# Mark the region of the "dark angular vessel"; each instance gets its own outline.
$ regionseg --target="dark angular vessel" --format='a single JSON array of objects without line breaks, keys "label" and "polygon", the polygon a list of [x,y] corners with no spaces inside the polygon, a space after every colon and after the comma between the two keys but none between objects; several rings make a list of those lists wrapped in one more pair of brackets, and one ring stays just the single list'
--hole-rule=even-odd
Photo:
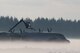
[{"label": "dark angular vessel", "polygon": [[2,32],[4,33],[0,33],[0,39],[3,40],[22,40],[35,41],[50,41],[63,42],[69,42],[69,40],[68,40],[64,37],[65,36],[59,33],[21,33],[23,34],[17,33],[6,33]]},{"label": "dark angular vessel", "polygon": [[30,22],[26,22],[22,20],[24,19],[21,19],[18,23],[11,28],[8,33],[2,32],[4,33],[0,33],[0,38],[1,40],[4,39],[8,40],[6,39],[10,40],[14,40],[19,39],[17,40],[22,40],[35,41],[50,41],[63,42],[69,42],[67,43],[71,42],[65,38],[63,34],[57,33],[51,33],[49,29],[48,28],[48,32],[47,33],[43,32],[42,31],[41,33],[39,28],[39,32],[22,32],[24,31],[20,30],[21,33],[14,33],[13,29],[20,23],[23,22],[28,30],[29,29],[35,30],[35,29],[31,27]]}]

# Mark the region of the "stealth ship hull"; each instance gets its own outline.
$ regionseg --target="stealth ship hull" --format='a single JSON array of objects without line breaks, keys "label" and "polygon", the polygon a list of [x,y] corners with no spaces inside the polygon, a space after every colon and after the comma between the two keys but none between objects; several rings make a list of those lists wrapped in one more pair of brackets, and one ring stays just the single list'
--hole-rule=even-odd
[{"label": "stealth ship hull", "polygon": [[3,40],[3,39],[8,40],[21,40],[34,41],[50,41],[63,42],[69,42],[69,40],[67,40],[64,36],[64,35],[57,33],[21,33],[23,34],[17,33],[0,33],[0,39]]},{"label": "stealth ship hull", "polygon": [[31,28],[30,22],[26,22],[22,19],[10,29],[8,33],[0,33],[0,39],[3,40],[1,39],[5,40],[4,39],[8,40],[6,39],[10,40],[14,40],[19,39],[17,40],[22,40],[35,41],[50,41],[63,42],[70,42],[64,37],[65,36],[59,33],[51,33],[52,29],[46,29],[49,31],[47,33],[41,32],[40,28],[39,31],[40,32],[29,32],[31,33],[27,32],[24,32],[24,31],[20,29],[20,33],[14,33],[14,29],[19,23],[23,22],[26,28],[26,29],[30,29],[34,31],[36,31],[32,26]]}]

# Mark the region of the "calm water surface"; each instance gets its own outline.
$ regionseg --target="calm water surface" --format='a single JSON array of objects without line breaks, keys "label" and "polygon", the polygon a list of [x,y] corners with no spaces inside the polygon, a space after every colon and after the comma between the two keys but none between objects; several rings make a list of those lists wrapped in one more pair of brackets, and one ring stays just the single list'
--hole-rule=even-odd
[{"label": "calm water surface", "polygon": [[67,44],[69,43],[64,44],[66,43],[60,43],[46,42],[38,42],[24,41],[0,41],[0,53],[80,53],[80,39],[70,39],[71,43]]}]

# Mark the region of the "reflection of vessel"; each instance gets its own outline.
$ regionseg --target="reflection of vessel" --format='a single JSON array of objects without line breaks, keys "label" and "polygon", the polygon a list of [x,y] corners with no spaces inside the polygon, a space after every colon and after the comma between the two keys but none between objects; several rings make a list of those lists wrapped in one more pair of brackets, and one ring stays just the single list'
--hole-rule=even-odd
[{"label": "reflection of vessel", "polygon": [[[0,40],[1,38],[10,39],[16,39],[29,40],[42,41],[57,41],[61,42],[59,41],[64,42],[70,42],[64,37],[65,36],[59,33],[50,33],[48,28],[48,32],[47,33],[41,32],[22,32],[24,31],[20,30],[21,33],[14,33],[14,30],[13,30],[19,23],[23,22],[28,30],[29,29],[36,31],[35,30],[35,29],[31,27],[30,22],[26,22],[22,19],[8,31],[11,33],[0,33],[0,38],[1,36]],[[39,29],[39,31],[40,31],[40,30]]]}]

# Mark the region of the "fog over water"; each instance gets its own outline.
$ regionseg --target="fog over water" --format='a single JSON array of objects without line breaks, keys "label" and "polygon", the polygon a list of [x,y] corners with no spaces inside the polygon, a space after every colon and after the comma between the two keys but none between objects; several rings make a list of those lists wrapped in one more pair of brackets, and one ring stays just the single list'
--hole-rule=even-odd
[{"label": "fog over water", "polygon": [[80,39],[69,39],[70,41],[70,43],[61,43],[47,42],[38,42],[24,41],[0,41],[0,53],[80,53]]}]

